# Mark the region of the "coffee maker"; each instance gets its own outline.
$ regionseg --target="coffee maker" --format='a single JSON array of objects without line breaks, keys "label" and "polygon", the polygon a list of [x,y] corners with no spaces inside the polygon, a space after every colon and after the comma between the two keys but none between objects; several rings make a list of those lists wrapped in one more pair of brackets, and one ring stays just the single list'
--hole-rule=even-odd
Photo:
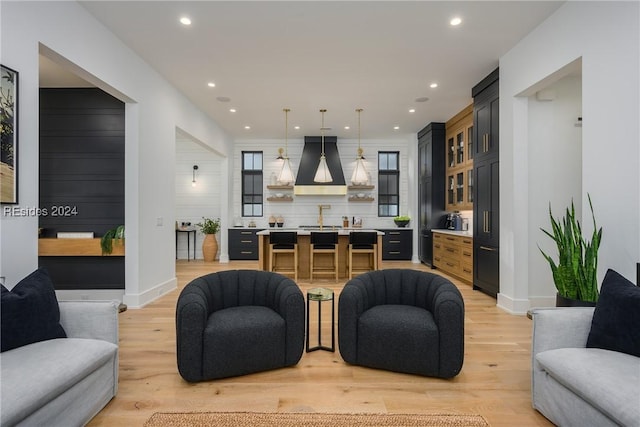
[{"label": "coffee maker", "polygon": [[451,230],[461,230],[462,228],[462,219],[459,212],[453,212],[455,213],[450,213],[446,216],[445,223],[445,228]]}]

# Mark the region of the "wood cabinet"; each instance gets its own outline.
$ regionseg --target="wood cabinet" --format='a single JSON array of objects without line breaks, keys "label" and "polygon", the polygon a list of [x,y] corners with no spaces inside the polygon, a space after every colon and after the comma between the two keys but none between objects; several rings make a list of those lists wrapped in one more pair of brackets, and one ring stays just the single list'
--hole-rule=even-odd
[{"label": "wood cabinet", "polygon": [[499,159],[499,96],[498,68],[472,89],[474,100],[474,132],[477,143],[474,158],[475,195],[474,200],[474,262],[473,287],[495,297],[499,291]]},{"label": "wood cabinet", "polygon": [[465,281],[471,283],[473,279],[473,238],[469,236],[454,235],[433,231],[433,266],[447,273]]},{"label": "wood cabinet", "polygon": [[473,209],[474,183],[473,166],[475,146],[474,146],[473,103],[457,114],[446,123],[446,178],[445,182],[446,196],[446,207],[449,211]]},{"label": "wood cabinet", "polygon": [[255,234],[263,229],[248,229],[241,228],[237,229],[228,229],[228,240],[229,260],[258,260],[259,255],[258,236]]},{"label": "wood cabinet", "polygon": [[418,163],[419,167],[418,186],[418,207],[419,225],[418,236],[419,258],[422,263],[432,266],[433,254],[433,242],[432,229],[444,227],[443,218],[445,214],[445,123],[433,123],[429,124],[418,133]]},{"label": "wood cabinet", "polygon": [[412,256],[413,236],[413,229],[383,229],[379,230],[385,233],[382,237],[382,260],[411,260]]}]

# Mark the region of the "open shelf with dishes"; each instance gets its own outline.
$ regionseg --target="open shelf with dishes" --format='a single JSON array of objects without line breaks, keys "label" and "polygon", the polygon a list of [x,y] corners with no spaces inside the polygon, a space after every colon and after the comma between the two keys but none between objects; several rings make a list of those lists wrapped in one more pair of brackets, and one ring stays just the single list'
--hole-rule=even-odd
[{"label": "open shelf with dishes", "polygon": [[290,192],[294,189],[293,185],[268,185],[265,187],[269,190],[273,190],[277,192],[275,192],[270,194],[266,199],[267,201],[276,202],[289,202],[293,201],[293,197]]}]

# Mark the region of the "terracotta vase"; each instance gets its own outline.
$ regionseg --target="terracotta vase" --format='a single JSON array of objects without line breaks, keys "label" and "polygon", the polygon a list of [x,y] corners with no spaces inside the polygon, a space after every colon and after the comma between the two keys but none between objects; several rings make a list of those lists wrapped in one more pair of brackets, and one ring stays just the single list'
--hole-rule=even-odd
[{"label": "terracotta vase", "polygon": [[211,262],[217,260],[218,244],[215,234],[206,234],[203,242],[202,247],[203,257],[205,262]]}]

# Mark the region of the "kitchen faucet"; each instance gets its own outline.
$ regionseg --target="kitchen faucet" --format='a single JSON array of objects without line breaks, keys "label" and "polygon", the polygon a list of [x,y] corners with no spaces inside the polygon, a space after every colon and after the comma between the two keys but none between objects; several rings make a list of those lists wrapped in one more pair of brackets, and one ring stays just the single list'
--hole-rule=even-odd
[{"label": "kitchen faucet", "polygon": [[320,227],[320,231],[321,230],[323,229],[323,209],[329,209],[332,207],[329,205],[318,205],[319,211],[318,223]]}]

